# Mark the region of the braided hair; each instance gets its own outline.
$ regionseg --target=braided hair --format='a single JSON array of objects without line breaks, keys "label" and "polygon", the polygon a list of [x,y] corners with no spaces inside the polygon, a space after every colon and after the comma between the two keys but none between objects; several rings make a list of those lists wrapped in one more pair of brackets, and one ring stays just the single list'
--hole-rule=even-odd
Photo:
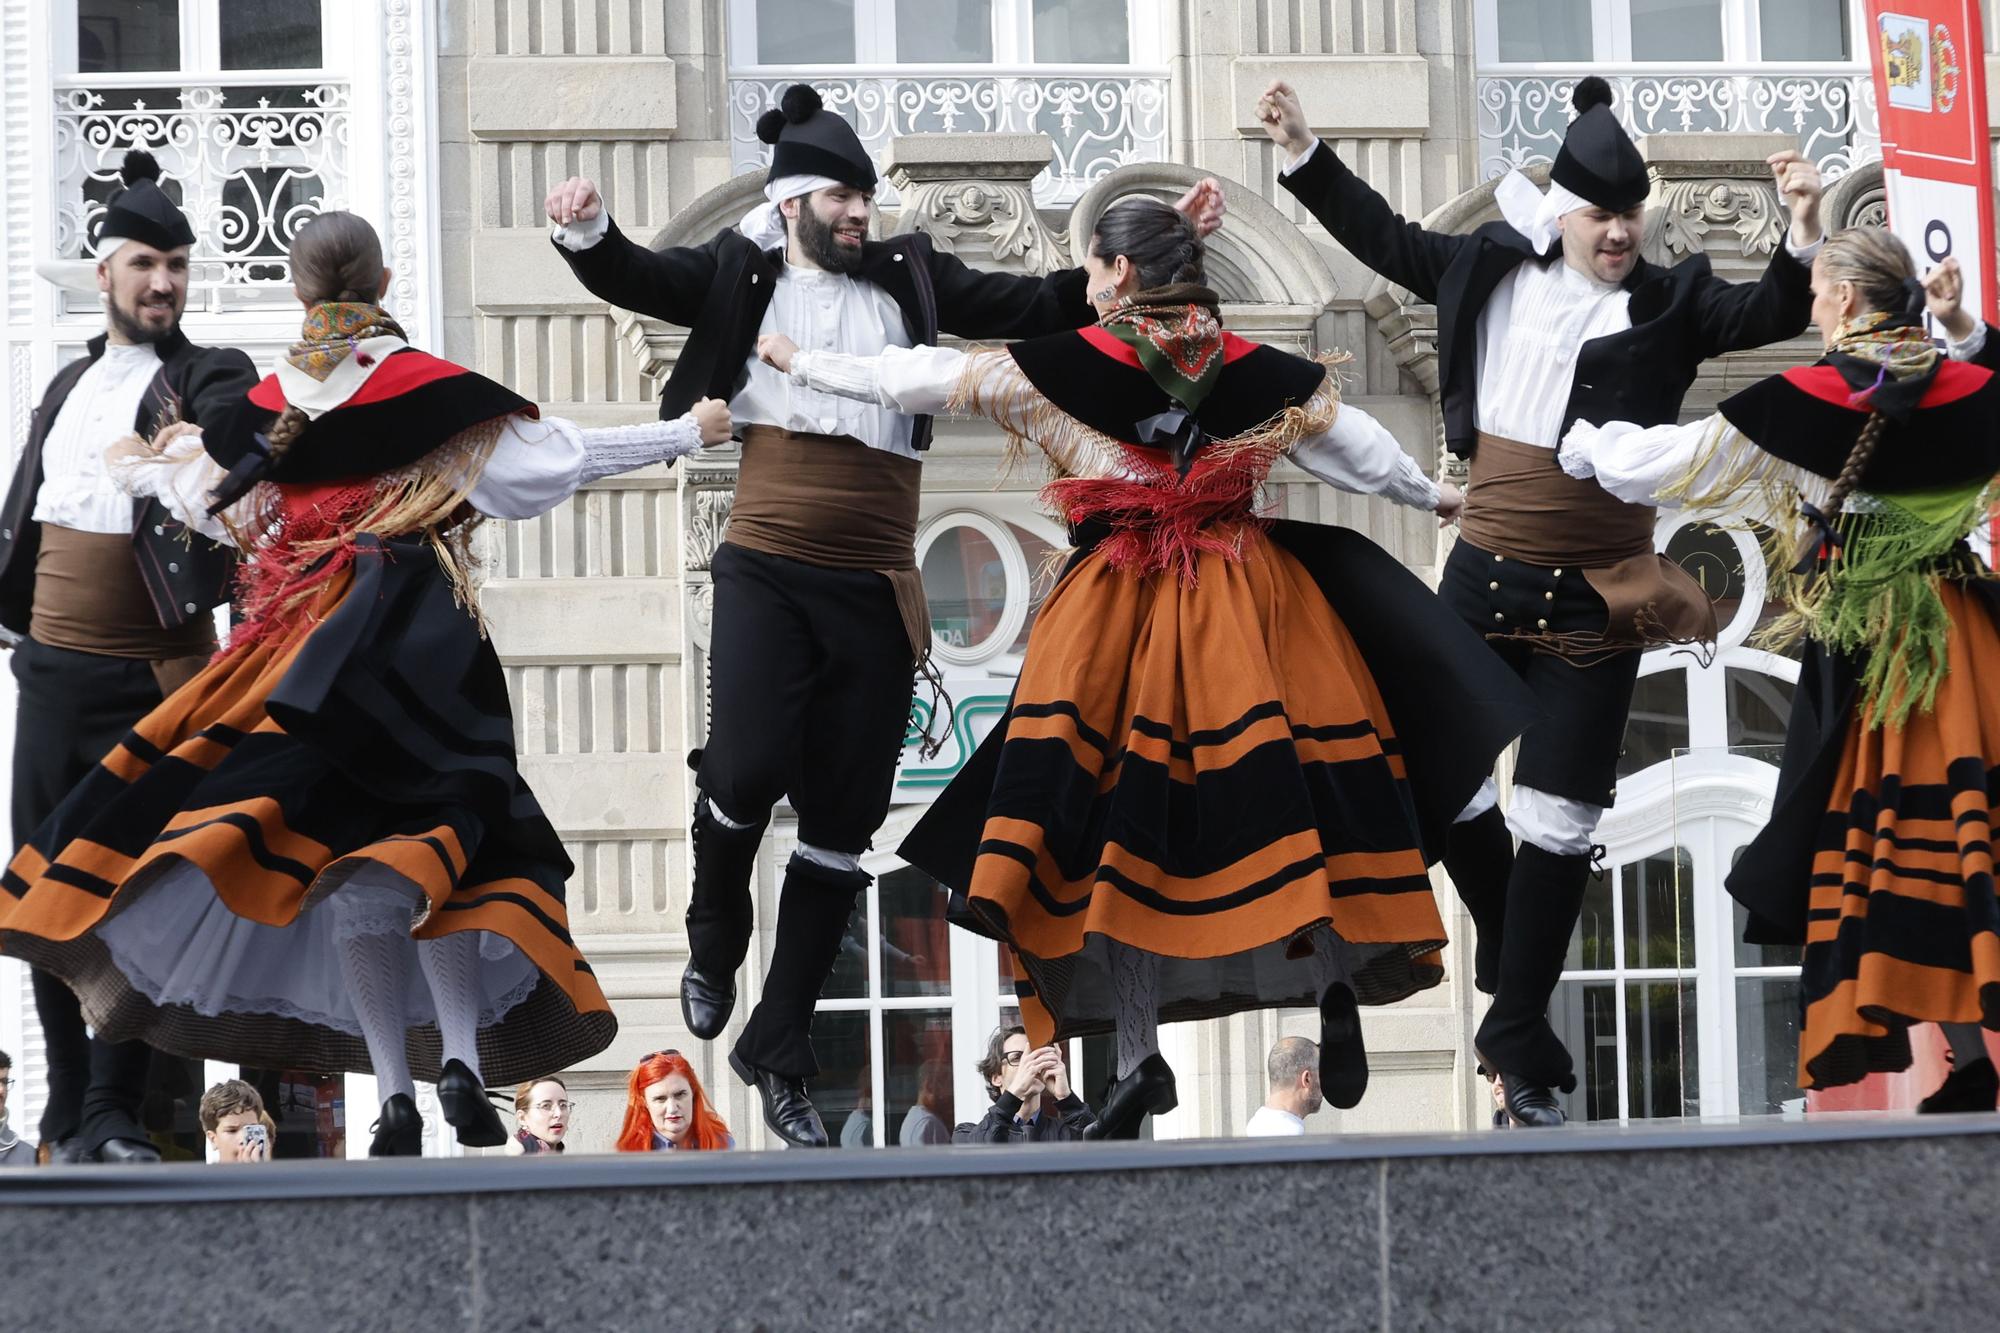
[{"label": "braided hair", "polygon": [[[1850,227],[1836,232],[1826,240],[1818,259],[1822,279],[1828,283],[1846,281],[1853,283],[1866,312],[1894,312],[1920,318],[1923,304],[1922,288],[1916,285],[1914,265],[1905,246],[1883,227]],[[1885,428],[1887,419],[1879,412],[1872,412],[1850,449],[1830,491],[1824,511],[1825,522],[1832,524],[1865,470]]]},{"label": "braided hair", "polygon": [[[306,307],[332,302],[374,304],[380,299],[383,269],[381,243],[373,227],[358,215],[340,210],[320,213],[301,228],[288,249],[295,294]],[[308,416],[297,407],[287,406],[265,436],[273,458],[280,457],[310,422]]]},{"label": "braided hair", "polygon": [[1109,261],[1123,254],[1134,268],[1140,291],[1174,284],[1204,282],[1204,244],[1191,221],[1166,203],[1148,196],[1133,196],[1117,201],[1098,218],[1088,251],[1100,260]]}]

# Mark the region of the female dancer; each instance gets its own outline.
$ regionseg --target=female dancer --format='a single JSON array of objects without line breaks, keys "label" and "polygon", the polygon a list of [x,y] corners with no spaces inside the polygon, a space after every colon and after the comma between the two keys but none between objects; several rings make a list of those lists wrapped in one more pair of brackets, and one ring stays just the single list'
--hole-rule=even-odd
[{"label": "female dancer", "polygon": [[1355,532],[1259,519],[1256,494],[1273,466],[1286,456],[1332,485],[1454,517],[1463,497],[1430,481],[1378,423],[1341,403],[1329,367],[1226,334],[1202,275],[1202,244],[1179,214],[1154,200],[1126,199],[1102,215],[1085,261],[1098,325],[979,354],[924,347],[867,358],[799,352],[781,338],[766,339],[765,356],[808,386],[917,411],[977,411],[1046,453],[1059,476],[1043,493],[1074,531],[1079,553],[1040,611],[1008,716],[902,847],[902,855],[968,897],[977,926],[1014,946],[1040,1000],[1025,1007],[1032,1043],[1115,1027],[1118,1076],[1096,1128],[1101,1137],[1133,1137],[1143,1117],[1175,1106],[1174,1076],[1158,1052],[1156,1024],[1263,1007],[1317,1005],[1322,1019],[1322,1080],[1335,1106],[1354,1106],[1368,1079],[1355,1003],[1386,1004],[1438,983],[1444,933],[1426,868],[1497,753],[1531,720],[1533,707],[1511,674],[1406,570]]},{"label": "female dancer", "polygon": [[732,1149],[736,1144],[725,1123],[713,1109],[691,1064],[677,1051],[670,1050],[647,1055],[629,1077],[627,1108],[615,1146],[619,1152],[635,1152]]},{"label": "female dancer", "polygon": [[550,419],[503,386],[411,347],[378,301],[389,280],[374,230],[352,214],[329,213],[303,227],[290,252],[296,291],[307,308],[303,337],[228,423],[128,447],[113,464],[132,493],[159,497],[191,524],[246,551],[237,626],[224,653],[130,732],[14,857],[0,899],[0,946],[62,976],[99,1030],[177,1053],[268,1067],[374,1071],[385,1097],[370,1154],[416,1154],[422,1147],[412,1077],[436,1080],[445,1117],[468,1146],[500,1146],[508,1135],[482,1090],[585,1060],[612,1041],[616,1021],[568,930],[563,888],[573,866],[517,768],[506,682],[480,620],[466,538],[479,517],[525,518],[547,510],[589,480],[680,455],[728,435],[727,407],[707,402],[678,421],[590,432]]},{"label": "female dancer", "polygon": [[1727,888],[1748,910],[1750,943],[1804,943],[1799,1086],[1819,1089],[1909,1067],[1912,1023],[1941,1022],[1954,1053],[1955,1071],[1920,1110],[1993,1110],[2000,1086],[1980,1032],[2000,1027],[2000,906],[1993,881],[1991,772],[2000,760],[2000,685],[1989,690],[1974,665],[2000,661],[2000,588],[1965,539],[1991,512],[1993,475],[2000,470],[2000,339],[1959,308],[1961,276],[1951,260],[1930,278],[1930,306],[1953,339],[1951,360],[1923,332],[1926,294],[1901,243],[1880,228],[1853,228],[1831,236],[1812,267],[1813,315],[1827,352],[1819,362],[1765,380],[1723,402],[1717,414],[1686,426],[1576,425],[1562,447],[1563,467],[1629,502],[1668,505],[1773,527],[1774,585],[1788,612],[1766,634],[1777,646],[1806,639],[1772,818],[1728,876]]}]

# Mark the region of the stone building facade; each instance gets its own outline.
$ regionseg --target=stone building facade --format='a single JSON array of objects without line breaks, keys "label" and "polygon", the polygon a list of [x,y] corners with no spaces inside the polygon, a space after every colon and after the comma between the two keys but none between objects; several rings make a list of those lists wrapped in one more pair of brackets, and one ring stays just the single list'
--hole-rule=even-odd
[{"label": "stone building facade", "polygon": [[[1319,133],[1402,213],[1461,230],[1492,216],[1490,177],[1536,157],[1585,58],[1496,40],[1529,22],[1513,0],[658,0],[297,0],[319,39],[287,81],[230,64],[231,0],[179,0],[178,64],[105,65],[92,44],[136,39],[99,0],[0,0],[0,117],[8,142],[0,236],[6,255],[4,419],[17,449],[38,386],[94,332],[95,304],[28,275],[88,261],[89,204],[154,86],[178,87],[182,120],[221,120],[283,81],[298,121],[338,133],[338,152],[313,157],[314,130],[267,139],[263,162],[169,162],[169,175],[218,173],[211,248],[222,256],[188,319],[191,335],[269,354],[290,337],[279,189],[358,209],[382,225],[399,278],[390,302],[417,338],[587,425],[647,417],[685,333],[590,298],[550,248],[541,199],[569,174],[595,177],[625,232],[660,243],[704,239],[761,198],[753,122],[778,87],[803,77],[858,123],[885,170],[879,231],[922,229],[972,263],[1033,273],[1072,262],[1102,207],[1131,190],[1171,197],[1203,174],[1225,179],[1232,211],[1209,256],[1232,329],[1306,351],[1348,351],[1347,391],[1429,468],[1439,468],[1433,312],[1368,273],[1292,205],[1251,107],[1272,78],[1297,85]],[[763,1145],[754,1100],[680,1027],[677,1000],[688,876],[686,753],[703,740],[708,561],[727,518],[734,459],[726,451],[595,485],[541,520],[487,529],[487,604],[515,698],[524,766],[577,861],[570,913],[622,1022],[618,1043],[575,1077],[581,1147],[613,1137],[624,1072],[646,1051],[688,1048],[741,1143]],[[1769,1109],[1783,1067],[1789,959],[1739,956],[1717,870],[1768,802],[1770,766],[1746,748],[1782,722],[1789,668],[1742,645],[1762,599],[1758,575],[1725,540],[1665,529],[1660,540],[1750,611],[1708,668],[1665,656],[1649,664],[1622,802],[1605,828],[1615,870],[1580,935],[1561,1003],[1597,1075],[1576,1110],[1603,1116]],[[1033,469],[1007,469],[990,428],[948,421],[927,464],[920,549],[960,727],[936,761],[907,752],[896,809],[867,864],[877,876],[819,1019],[830,1070],[815,1092],[835,1131],[890,1144],[926,1061],[951,1064],[956,1119],[975,1119],[985,1102],[971,1065],[1010,992],[998,951],[944,927],[938,894],[893,856],[897,840],[1003,701],[1061,532],[1036,506]],[[1776,87],[1751,57],[1678,94],[1687,106],[1736,108],[1722,119],[1660,114],[1658,70],[1610,65],[1655,173],[1648,242],[1656,259],[1705,250],[1723,272],[1754,274],[1777,242],[1780,213],[1761,161],[1772,148],[1801,142],[1843,179],[1829,206],[1843,220],[1881,208],[1867,119],[1787,121],[1784,98],[1729,98],[1729,89]],[[1467,1062],[1478,1001],[1454,955],[1446,985],[1367,1018],[1375,1084],[1360,1109],[1315,1117],[1314,1130],[1450,1130],[1484,1123],[1484,1091]],[[1279,1033],[1313,1031],[1301,1012],[1168,1028],[1182,1108],[1155,1125],[1159,1136],[1231,1135],[1261,1100],[1264,1052]],[[1447,541],[1425,517],[1283,474],[1269,488],[1275,513],[1356,527],[1432,579]],[[1728,384],[1795,359],[1803,348],[1773,349],[1710,368],[1688,408],[1705,409]],[[268,239],[231,241],[224,216],[248,179],[268,186]],[[780,814],[759,870],[760,916],[768,922],[792,832]],[[35,1045],[19,987],[0,975],[0,1038]],[[1865,65],[1844,57],[1811,75],[1865,99]],[[1758,0],[1711,0],[1729,34],[1756,22]],[[1458,936],[1471,929],[1440,875],[1439,902]],[[754,996],[768,935],[742,981]],[[269,182],[274,159],[303,183]],[[1627,17],[1641,0],[1595,0]]]}]

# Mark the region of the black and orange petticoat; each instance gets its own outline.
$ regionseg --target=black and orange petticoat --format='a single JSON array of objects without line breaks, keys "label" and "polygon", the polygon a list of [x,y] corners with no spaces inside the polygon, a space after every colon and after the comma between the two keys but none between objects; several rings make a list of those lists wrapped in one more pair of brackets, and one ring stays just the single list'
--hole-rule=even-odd
[{"label": "black and orange petticoat", "polygon": [[1931,711],[1912,710],[1904,724],[1867,728],[1861,718],[1858,663],[1808,643],[1772,820],[1734,867],[1727,887],[1752,913],[1746,936],[1753,943],[1803,943],[1799,1085],[1810,1090],[1853,1083],[1872,1073],[1901,1071],[1912,1063],[1908,1029],[1917,1022],[1976,1023],[2000,1031],[2000,899],[1995,896],[1992,837],[2000,775],[2000,676],[2000,586],[1989,579],[1940,580],[1939,593],[1948,614],[1947,668]]},{"label": "black and orange petticoat", "polygon": [[1244,524],[1237,557],[1203,550],[1192,578],[1119,570],[1080,533],[1078,554],[1039,612],[1008,713],[899,849],[904,857],[962,896],[953,920],[1011,944],[1027,973],[1021,1006],[1035,1042],[1112,1030],[1117,1005],[1102,967],[1078,965],[1102,939],[1160,955],[1159,1019],[1165,1023],[1317,1002],[1301,959],[1314,929],[1329,925],[1345,946],[1362,1003],[1388,1004],[1440,983],[1445,933],[1426,866],[1441,854],[1445,833],[1501,751],[1535,716],[1532,701],[1492,655],[1412,574],[1357,532],[1282,521]]},{"label": "black and orange petticoat", "polygon": [[[199,877],[233,917],[288,932],[360,873],[392,874],[414,889],[413,939],[482,930],[532,963],[524,989],[478,1036],[482,1074],[490,1084],[507,1084],[572,1065],[605,1049],[617,1028],[601,988],[570,935],[564,893],[572,863],[517,768],[512,719],[501,664],[423,542],[359,536],[351,564],[323,584],[311,611],[294,625],[226,653],[139,723],[21,848],[0,882],[0,949],[58,975],[77,992],[90,1023],[111,1039],[139,1038],[164,1051],[259,1066],[369,1071],[362,1037],[284,1012],[154,1002],[123,973],[99,932],[162,883]],[[434,1080],[441,1060],[435,1024],[412,1027],[409,1043],[413,1074]]]}]

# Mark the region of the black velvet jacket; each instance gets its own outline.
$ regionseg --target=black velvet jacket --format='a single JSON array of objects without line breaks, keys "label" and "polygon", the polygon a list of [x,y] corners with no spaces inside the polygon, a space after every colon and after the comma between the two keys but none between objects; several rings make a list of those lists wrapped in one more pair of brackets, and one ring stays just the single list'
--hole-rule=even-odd
[{"label": "black velvet jacket", "polygon": [[[1561,431],[1580,418],[1595,422],[1622,420],[1649,426],[1673,423],[1701,363],[1715,355],[1793,338],[1807,326],[1811,305],[1808,270],[1780,244],[1758,283],[1731,283],[1715,276],[1705,256],[1695,255],[1667,269],[1641,259],[1623,285],[1630,291],[1630,329],[1586,342],[1580,351]],[[1350,253],[1377,273],[1437,307],[1440,387],[1447,445],[1457,456],[1469,457],[1476,441],[1477,335],[1479,316],[1501,281],[1523,262],[1550,262],[1534,254],[1526,238],[1504,220],[1488,223],[1467,234],[1438,233],[1406,220],[1323,144],[1282,182]]]},{"label": "black velvet jacket", "polygon": [[1036,1119],[1028,1124],[1015,1119],[1022,1106],[1021,1100],[1009,1092],[1002,1091],[981,1121],[959,1125],[953,1135],[953,1143],[992,1143],[1065,1142],[1082,1140],[1085,1130],[1096,1123],[1096,1118],[1088,1106],[1074,1093],[1059,1102],[1045,1096]]},{"label": "black velvet jacket", "polygon": [[[556,248],[589,292],[613,305],[688,328],[691,333],[661,396],[661,419],[677,418],[705,396],[730,401],[746,382],[759,330],[783,263],[780,251],[762,251],[733,227],[723,230],[703,246],[651,250],[628,239],[612,221],[605,236],[590,248],[574,252],[558,244]],[[935,249],[930,236],[915,232],[865,244],[859,277],[880,287],[896,301],[914,345],[933,345],[941,332],[972,339],[1016,339],[1080,327],[1094,321],[1082,269],[1064,270],[1041,277],[980,272]],[[930,417],[917,417],[912,444],[926,450],[933,434]]]},{"label": "black velvet jacket", "polygon": [[[17,634],[26,634],[32,609],[41,527],[30,518],[44,478],[43,451],[49,430],[78,380],[103,353],[107,338],[101,334],[88,342],[88,355],[63,368],[51,382],[33,416],[27,441],[0,514],[0,626]],[[163,628],[178,627],[226,600],[235,557],[230,549],[190,534],[158,501],[134,500],[133,549],[141,577]],[[157,347],[163,364],[143,395],[133,430],[143,434],[152,431],[167,404],[177,402],[178,417],[198,425],[215,419],[240,400],[259,380],[250,358],[239,349],[197,347],[177,330]]]}]

